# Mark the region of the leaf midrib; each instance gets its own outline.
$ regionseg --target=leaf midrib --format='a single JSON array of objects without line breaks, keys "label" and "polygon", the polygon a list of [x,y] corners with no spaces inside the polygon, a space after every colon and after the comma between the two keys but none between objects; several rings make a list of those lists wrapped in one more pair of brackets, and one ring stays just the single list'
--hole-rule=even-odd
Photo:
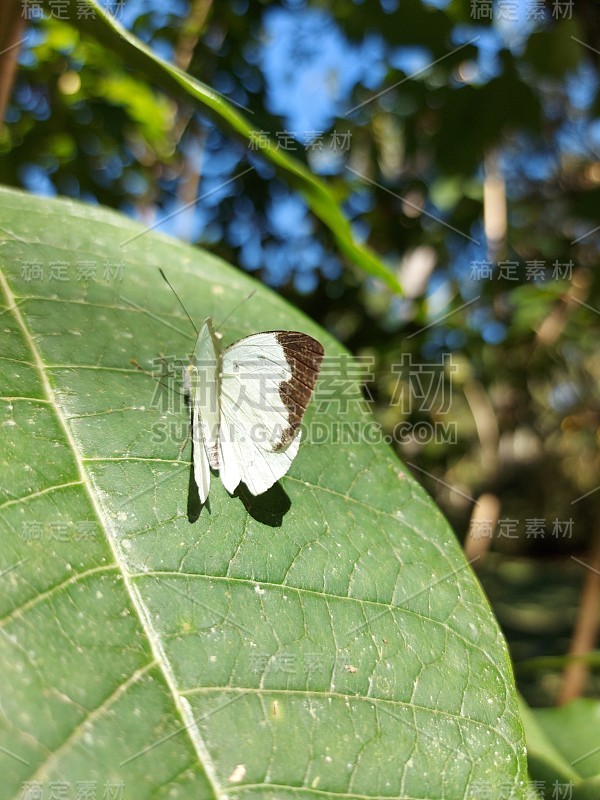
[{"label": "leaf midrib", "polygon": [[[3,270],[0,270],[0,283],[7,302],[7,309],[11,312],[32,355],[33,365],[38,374],[44,398],[52,407],[74,461],[77,472],[99,525],[104,532],[115,563],[122,577],[124,586],[151,650],[154,661],[160,669],[172,698],[173,704],[192,745],[198,761],[213,792],[214,800],[218,800],[222,795],[213,766],[190,708],[183,703],[176,687],[175,677],[164,655],[138,591],[124,562],[114,539],[110,532],[110,523],[103,514],[86,472],[84,460],[77,447],[76,442],[68,426],[67,419],[57,401],[46,371],[45,365],[34,338],[26,323],[15,295],[10,287]],[[36,775],[42,771],[51,756],[36,769]]]}]

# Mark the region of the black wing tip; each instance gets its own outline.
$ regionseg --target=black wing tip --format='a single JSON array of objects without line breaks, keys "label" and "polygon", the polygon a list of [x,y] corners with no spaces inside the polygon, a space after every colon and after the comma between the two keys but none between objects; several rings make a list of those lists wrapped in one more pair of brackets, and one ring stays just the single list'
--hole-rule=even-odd
[{"label": "black wing tip", "polygon": [[275,451],[283,450],[294,440],[311,397],[317,380],[324,354],[324,348],[320,342],[307,334],[294,331],[280,331],[273,332],[282,348],[291,370],[291,379],[280,386],[280,396],[288,411],[289,417],[289,424],[275,447]]}]

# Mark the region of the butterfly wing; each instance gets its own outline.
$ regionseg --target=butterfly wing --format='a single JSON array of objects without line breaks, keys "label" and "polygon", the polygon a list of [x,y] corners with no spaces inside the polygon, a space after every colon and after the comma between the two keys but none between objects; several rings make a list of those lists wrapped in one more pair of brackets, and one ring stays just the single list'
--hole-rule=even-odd
[{"label": "butterfly wing", "polygon": [[320,343],[308,335],[297,332],[274,331],[252,335],[235,343],[221,354],[220,393],[219,465],[221,478],[226,488],[231,494],[242,480],[254,496],[263,493],[288,471],[300,445],[299,427],[316,382],[324,351]]},{"label": "butterfly wing", "polygon": [[202,429],[198,404],[191,398],[192,406],[191,415],[192,437],[192,450],[194,478],[198,491],[200,503],[204,504],[208,496],[210,485],[210,467],[207,455]]},{"label": "butterfly wing", "polygon": [[186,380],[186,390],[189,394],[191,407],[194,476],[198,491],[201,504],[207,500],[210,484],[210,467],[219,468],[218,438],[219,432],[219,390],[217,344],[210,319],[206,319],[198,336],[190,365],[187,369]]}]

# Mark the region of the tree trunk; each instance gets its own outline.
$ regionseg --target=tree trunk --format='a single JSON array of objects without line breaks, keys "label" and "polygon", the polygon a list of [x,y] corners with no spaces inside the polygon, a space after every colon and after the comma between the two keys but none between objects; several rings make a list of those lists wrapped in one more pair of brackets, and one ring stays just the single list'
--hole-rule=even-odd
[{"label": "tree trunk", "polygon": [[24,39],[26,21],[23,11],[24,7],[21,0],[1,0],[0,5],[0,125],[3,121],[7,105],[9,101],[16,71],[20,44]]}]

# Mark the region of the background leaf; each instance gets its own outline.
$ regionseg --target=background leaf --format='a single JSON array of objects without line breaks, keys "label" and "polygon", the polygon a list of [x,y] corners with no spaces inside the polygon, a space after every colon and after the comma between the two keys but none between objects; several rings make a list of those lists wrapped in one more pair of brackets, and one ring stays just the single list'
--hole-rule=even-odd
[{"label": "background leaf", "polygon": [[567,790],[574,800],[591,800],[598,797],[600,786],[600,702],[590,699],[580,699],[558,708],[529,709],[521,700],[520,709],[526,732],[530,774],[537,780],[545,782],[547,798],[561,796],[554,787],[558,782],[564,795]]},{"label": "background leaf", "polygon": [[578,776],[575,770],[556,747],[536,718],[536,711],[530,708],[524,700],[519,698],[519,710],[526,734],[529,772],[532,776],[550,786],[557,780],[561,783],[568,784],[578,780]]},{"label": "background leaf", "polygon": [[[115,212],[1,190],[2,364],[1,488],[3,593],[0,656],[3,671],[0,798],[18,796],[24,781],[123,784],[126,797],[265,798],[308,800],[341,794],[345,797],[461,798],[480,795],[482,786],[513,786],[515,798],[523,795],[526,773],[523,741],[508,655],[494,617],[446,521],[384,443],[367,441],[373,419],[354,404],[342,415],[328,394],[325,371],[307,415],[307,436],[293,467],[272,495],[231,498],[214,479],[209,503],[193,526],[186,519],[188,464],[178,456],[187,424],[186,409],[154,407],[155,382],[130,364],[132,357],[148,367],[158,354],[184,356],[192,346],[188,323],[156,269],[164,266],[194,319],[222,319],[257,283],[210,255],[147,231]],[[320,338],[329,358],[345,354],[330,337],[263,287],[223,325],[224,343],[263,328],[297,328]],[[334,440],[340,420],[362,434],[354,444]]]},{"label": "background leaf", "polygon": [[[94,0],[68,0],[69,9],[62,18],[68,19],[81,31],[92,36],[109,51],[122,60],[126,66],[145,75],[148,80],[168,93],[193,104],[213,118],[229,132],[246,142],[252,142],[254,134],[261,133],[224,96],[162,59],[126,29]],[[314,214],[331,230],[341,251],[357,266],[381,280],[395,291],[402,291],[397,279],[389,268],[383,264],[372,250],[354,239],[349,222],[340,209],[337,199],[324,181],[314,175],[301,163],[273,145],[260,150],[261,154],[274,165],[286,180],[301,193]],[[48,9],[51,14],[52,4],[47,2]]]}]

